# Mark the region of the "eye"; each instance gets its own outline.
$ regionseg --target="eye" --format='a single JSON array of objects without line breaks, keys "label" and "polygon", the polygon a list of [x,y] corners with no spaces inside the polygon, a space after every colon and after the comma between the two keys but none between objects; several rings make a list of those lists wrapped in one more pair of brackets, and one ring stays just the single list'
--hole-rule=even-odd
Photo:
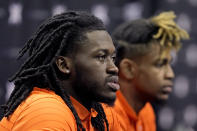
[{"label": "eye", "polygon": [[111,58],[113,62],[115,62],[116,56],[117,55],[113,55]]},{"label": "eye", "polygon": [[99,61],[104,62],[106,60],[107,56],[105,55],[100,55],[96,57]]},{"label": "eye", "polygon": [[155,64],[156,67],[160,68],[168,64],[167,60],[162,60],[164,61],[161,61]]}]

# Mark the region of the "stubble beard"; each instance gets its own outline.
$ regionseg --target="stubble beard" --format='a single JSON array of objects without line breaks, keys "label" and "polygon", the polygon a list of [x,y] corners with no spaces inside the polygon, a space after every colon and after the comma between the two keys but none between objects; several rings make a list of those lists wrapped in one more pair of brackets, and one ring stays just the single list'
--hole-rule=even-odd
[{"label": "stubble beard", "polygon": [[[97,102],[106,104],[110,106],[113,106],[115,101],[115,99],[111,99],[103,96],[98,93],[95,93],[97,92],[93,89],[97,89],[102,88],[98,83],[97,85],[97,82],[88,81],[88,79],[86,80],[84,76],[85,75],[83,75],[78,71],[76,71],[76,78],[73,82],[73,87],[75,91],[76,94],[85,101],[89,101],[90,103],[93,102],[91,103]],[[107,85],[102,85],[105,86]]]}]

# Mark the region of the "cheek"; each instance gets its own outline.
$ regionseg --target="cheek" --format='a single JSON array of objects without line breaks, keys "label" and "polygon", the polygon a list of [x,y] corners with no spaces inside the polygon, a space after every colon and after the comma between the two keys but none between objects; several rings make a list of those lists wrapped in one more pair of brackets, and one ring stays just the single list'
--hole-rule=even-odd
[{"label": "cheek", "polygon": [[105,79],[106,76],[104,71],[100,69],[95,67],[93,70],[87,70],[83,73],[85,74],[89,75],[87,76],[91,78],[89,79],[94,79],[96,81],[103,81],[101,80]]},{"label": "cheek", "polygon": [[154,93],[152,92],[158,93],[158,91],[160,91],[162,87],[163,83],[162,74],[158,73],[154,73],[150,74],[150,75],[149,79],[146,80],[149,80],[149,88],[151,88],[151,92]]},{"label": "cheek", "polygon": [[140,81],[142,84],[143,82],[146,87],[150,87],[152,88],[159,85],[160,84],[162,80],[162,76],[161,72],[157,71],[159,70],[149,68],[148,70],[148,67],[145,71],[141,72],[140,77],[141,75],[140,80]]},{"label": "cheek", "polygon": [[106,66],[103,64],[97,65],[99,64],[93,64],[88,68],[87,67],[86,72],[91,76],[89,77],[94,77],[99,80],[103,80],[106,76]]},{"label": "cheek", "polygon": [[106,75],[104,71],[99,68],[101,67],[90,67],[88,68],[81,68],[80,70],[83,81],[84,80],[88,83],[94,83],[98,85],[99,84],[103,85],[105,82]]},{"label": "cheek", "polygon": [[91,59],[91,60],[83,62],[84,61],[81,61],[77,63],[76,64],[75,70],[76,69],[79,73],[80,71],[81,76],[83,80],[87,80],[87,82],[96,83],[100,82],[101,83],[103,84],[107,75],[106,74],[106,65],[104,64],[102,64],[97,61],[93,59]]}]

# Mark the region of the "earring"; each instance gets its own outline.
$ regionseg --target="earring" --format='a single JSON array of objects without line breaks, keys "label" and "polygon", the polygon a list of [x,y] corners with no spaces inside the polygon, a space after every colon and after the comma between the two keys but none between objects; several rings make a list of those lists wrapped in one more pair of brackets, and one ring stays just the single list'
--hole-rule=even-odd
[{"label": "earring", "polygon": [[69,74],[70,72],[70,70],[66,70],[66,73]]}]

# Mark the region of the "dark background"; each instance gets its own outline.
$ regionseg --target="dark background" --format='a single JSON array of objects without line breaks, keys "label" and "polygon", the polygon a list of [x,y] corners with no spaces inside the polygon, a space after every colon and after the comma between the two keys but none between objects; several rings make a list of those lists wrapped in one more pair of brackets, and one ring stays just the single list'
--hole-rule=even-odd
[{"label": "dark background", "polygon": [[188,31],[191,37],[191,40],[183,42],[183,47],[180,51],[177,56],[174,57],[173,67],[175,71],[176,76],[174,88],[169,100],[166,105],[161,106],[154,104],[157,115],[157,121],[158,131],[197,131],[197,41],[196,43],[197,35],[197,0],[22,0],[18,1],[0,0],[0,104],[4,104],[13,88],[13,84],[7,81],[10,76],[17,70],[21,62],[22,61],[16,61],[18,51],[30,37],[44,19],[52,15],[68,10],[85,10],[91,12],[102,19],[106,25],[107,29],[111,33],[114,28],[119,24],[125,21],[131,20],[143,17],[147,18],[160,12],[172,10],[177,14],[176,20],[180,26]]}]

